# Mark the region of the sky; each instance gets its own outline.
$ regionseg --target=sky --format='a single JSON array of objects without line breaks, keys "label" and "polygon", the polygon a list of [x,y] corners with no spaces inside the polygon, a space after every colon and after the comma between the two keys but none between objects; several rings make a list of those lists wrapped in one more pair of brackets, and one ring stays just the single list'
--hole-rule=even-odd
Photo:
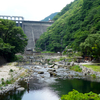
[{"label": "sky", "polygon": [[43,19],[51,14],[56,12],[60,12],[66,5],[74,1],[75,0],[1,0],[0,3],[1,4],[0,7],[0,15],[4,15],[17,16],[23,16],[25,20],[39,21]]}]

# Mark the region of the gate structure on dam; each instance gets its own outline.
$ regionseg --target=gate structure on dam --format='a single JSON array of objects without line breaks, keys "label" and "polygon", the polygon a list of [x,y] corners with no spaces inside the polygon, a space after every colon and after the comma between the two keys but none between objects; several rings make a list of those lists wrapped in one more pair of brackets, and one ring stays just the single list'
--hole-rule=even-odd
[{"label": "gate structure on dam", "polygon": [[33,50],[35,46],[36,41],[39,39],[40,35],[47,31],[47,28],[53,24],[53,22],[51,21],[46,22],[40,21],[30,21],[24,20],[24,17],[20,16],[10,16],[0,15],[1,20],[2,19],[6,19],[15,21],[17,26],[21,26],[28,39],[28,44],[25,49],[25,51],[29,50]]}]

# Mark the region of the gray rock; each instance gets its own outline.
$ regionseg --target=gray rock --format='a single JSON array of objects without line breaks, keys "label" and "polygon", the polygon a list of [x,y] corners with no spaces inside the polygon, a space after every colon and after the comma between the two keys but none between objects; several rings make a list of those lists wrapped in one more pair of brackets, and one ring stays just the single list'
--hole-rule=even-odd
[{"label": "gray rock", "polygon": [[58,65],[55,65],[54,68],[57,69],[59,68]]},{"label": "gray rock", "polygon": [[73,78],[73,75],[70,75],[69,73],[68,78],[72,79],[70,78]]},{"label": "gray rock", "polygon": [[56,72],[56,70],[54,69],[48,69],[47,72]]},{"label": "gray rock", "polygon": [[53,68],[55,66],[53,65],[49,65],[48,68]]},{"label": "gray rock", "polygon": [[59,64],[63,64],[64,62],[63,61],[59,61]]},{"label": "gray rock", "polygon": [[48,72],[50,73],[50,77],[55,76],[57,76],[57,74],[53,72]]},{"label": "gray rock", "polygon": [[72,61],[70,64],[70,66],[74,66],[74,62]]},{"label": "gray rock", "polygon": [[21,91],[25,90],[25,88],[23,87],[21,87],[16,90]]},{"label": "gray rock", "polygon": [[46,63],[45,65],[47,66],[49,64]]},{"label": "gray rock", "polygon": [[64,67],[64,69],[67,69],[67,67]]},{"label": "gray rock", "polygon": [[69,64],[70,66],[70,62],[66,62],[67,67]]},{"label": "gray rock", "polygon": [[39,71],[38,74],[44,74],[44,72],[43,71]]}]

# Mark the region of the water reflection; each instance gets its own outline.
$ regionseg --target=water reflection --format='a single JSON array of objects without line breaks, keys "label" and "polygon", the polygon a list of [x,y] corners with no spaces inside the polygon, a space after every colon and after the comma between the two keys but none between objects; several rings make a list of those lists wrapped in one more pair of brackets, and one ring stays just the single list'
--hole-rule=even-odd
[{"label": "water reflection", "polygon": [[63,95],[68,93],[68,92],[73,90],[74,89],[75,89],[82,93],[86,93],[92,91],[99,94],[100,92],[100,85],[99,85],[100,83],[95,82],[91,82],[86,80],[72,79],[73,80],[65,79],[67,80],[60,79],[56,79],[55,82],[53,82],[51,81],[50,83],[41,81],[37,79],[31,79],[29,82],[29,88],[26,83],[25,85],[25,82],[21,82],[21,84],[20,82],[21,86],[26,88],[26,90],[22,91],[13,91],[6,93],[8,94],[3,94],[3,96],[0,96],[0,100],[59,100],[59,98]]},{"label": "water reflection", "polygon": [[68,92],[73,90],[73,89],[77,90],[82,93],[86,93],[92,91],[95,93],[96,93],[100,94],[100,84],[99,86],[100,83],[96,82],[86,81],[88,80],[84,80],[80,79],[82,80],[78,79],[72,79],[68,80],[70,79],[62,80],[63,79],[59,80],[55,80],[59,83],[55,84],[51,84],[51,87],[55,90],[53,91],[58,91],[58,95],[61,96],[68,93]]},{"label": "water reflection", "polygon": [[59,98],[57,94],[51,90],[49,89],[51,88],[46,87],[41,90],[37,90],[31,91],[29,93],[26,91],[22,98],[22,100],[59,100]]}]

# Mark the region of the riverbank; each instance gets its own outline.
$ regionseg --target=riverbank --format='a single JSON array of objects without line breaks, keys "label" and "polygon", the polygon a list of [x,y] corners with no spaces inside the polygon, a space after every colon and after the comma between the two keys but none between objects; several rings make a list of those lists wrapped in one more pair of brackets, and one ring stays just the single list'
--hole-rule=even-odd
[{"label": "riverbank", "polygon": [[18,64],[15,62],[11,63],[9,63],[5,65],[0,66],[0,94],[2,94],[14,89],[20,87],[18,84],[18,81],[23,77],[26,75],[27,75],[27,70],[23,68],[16,66]]}]

